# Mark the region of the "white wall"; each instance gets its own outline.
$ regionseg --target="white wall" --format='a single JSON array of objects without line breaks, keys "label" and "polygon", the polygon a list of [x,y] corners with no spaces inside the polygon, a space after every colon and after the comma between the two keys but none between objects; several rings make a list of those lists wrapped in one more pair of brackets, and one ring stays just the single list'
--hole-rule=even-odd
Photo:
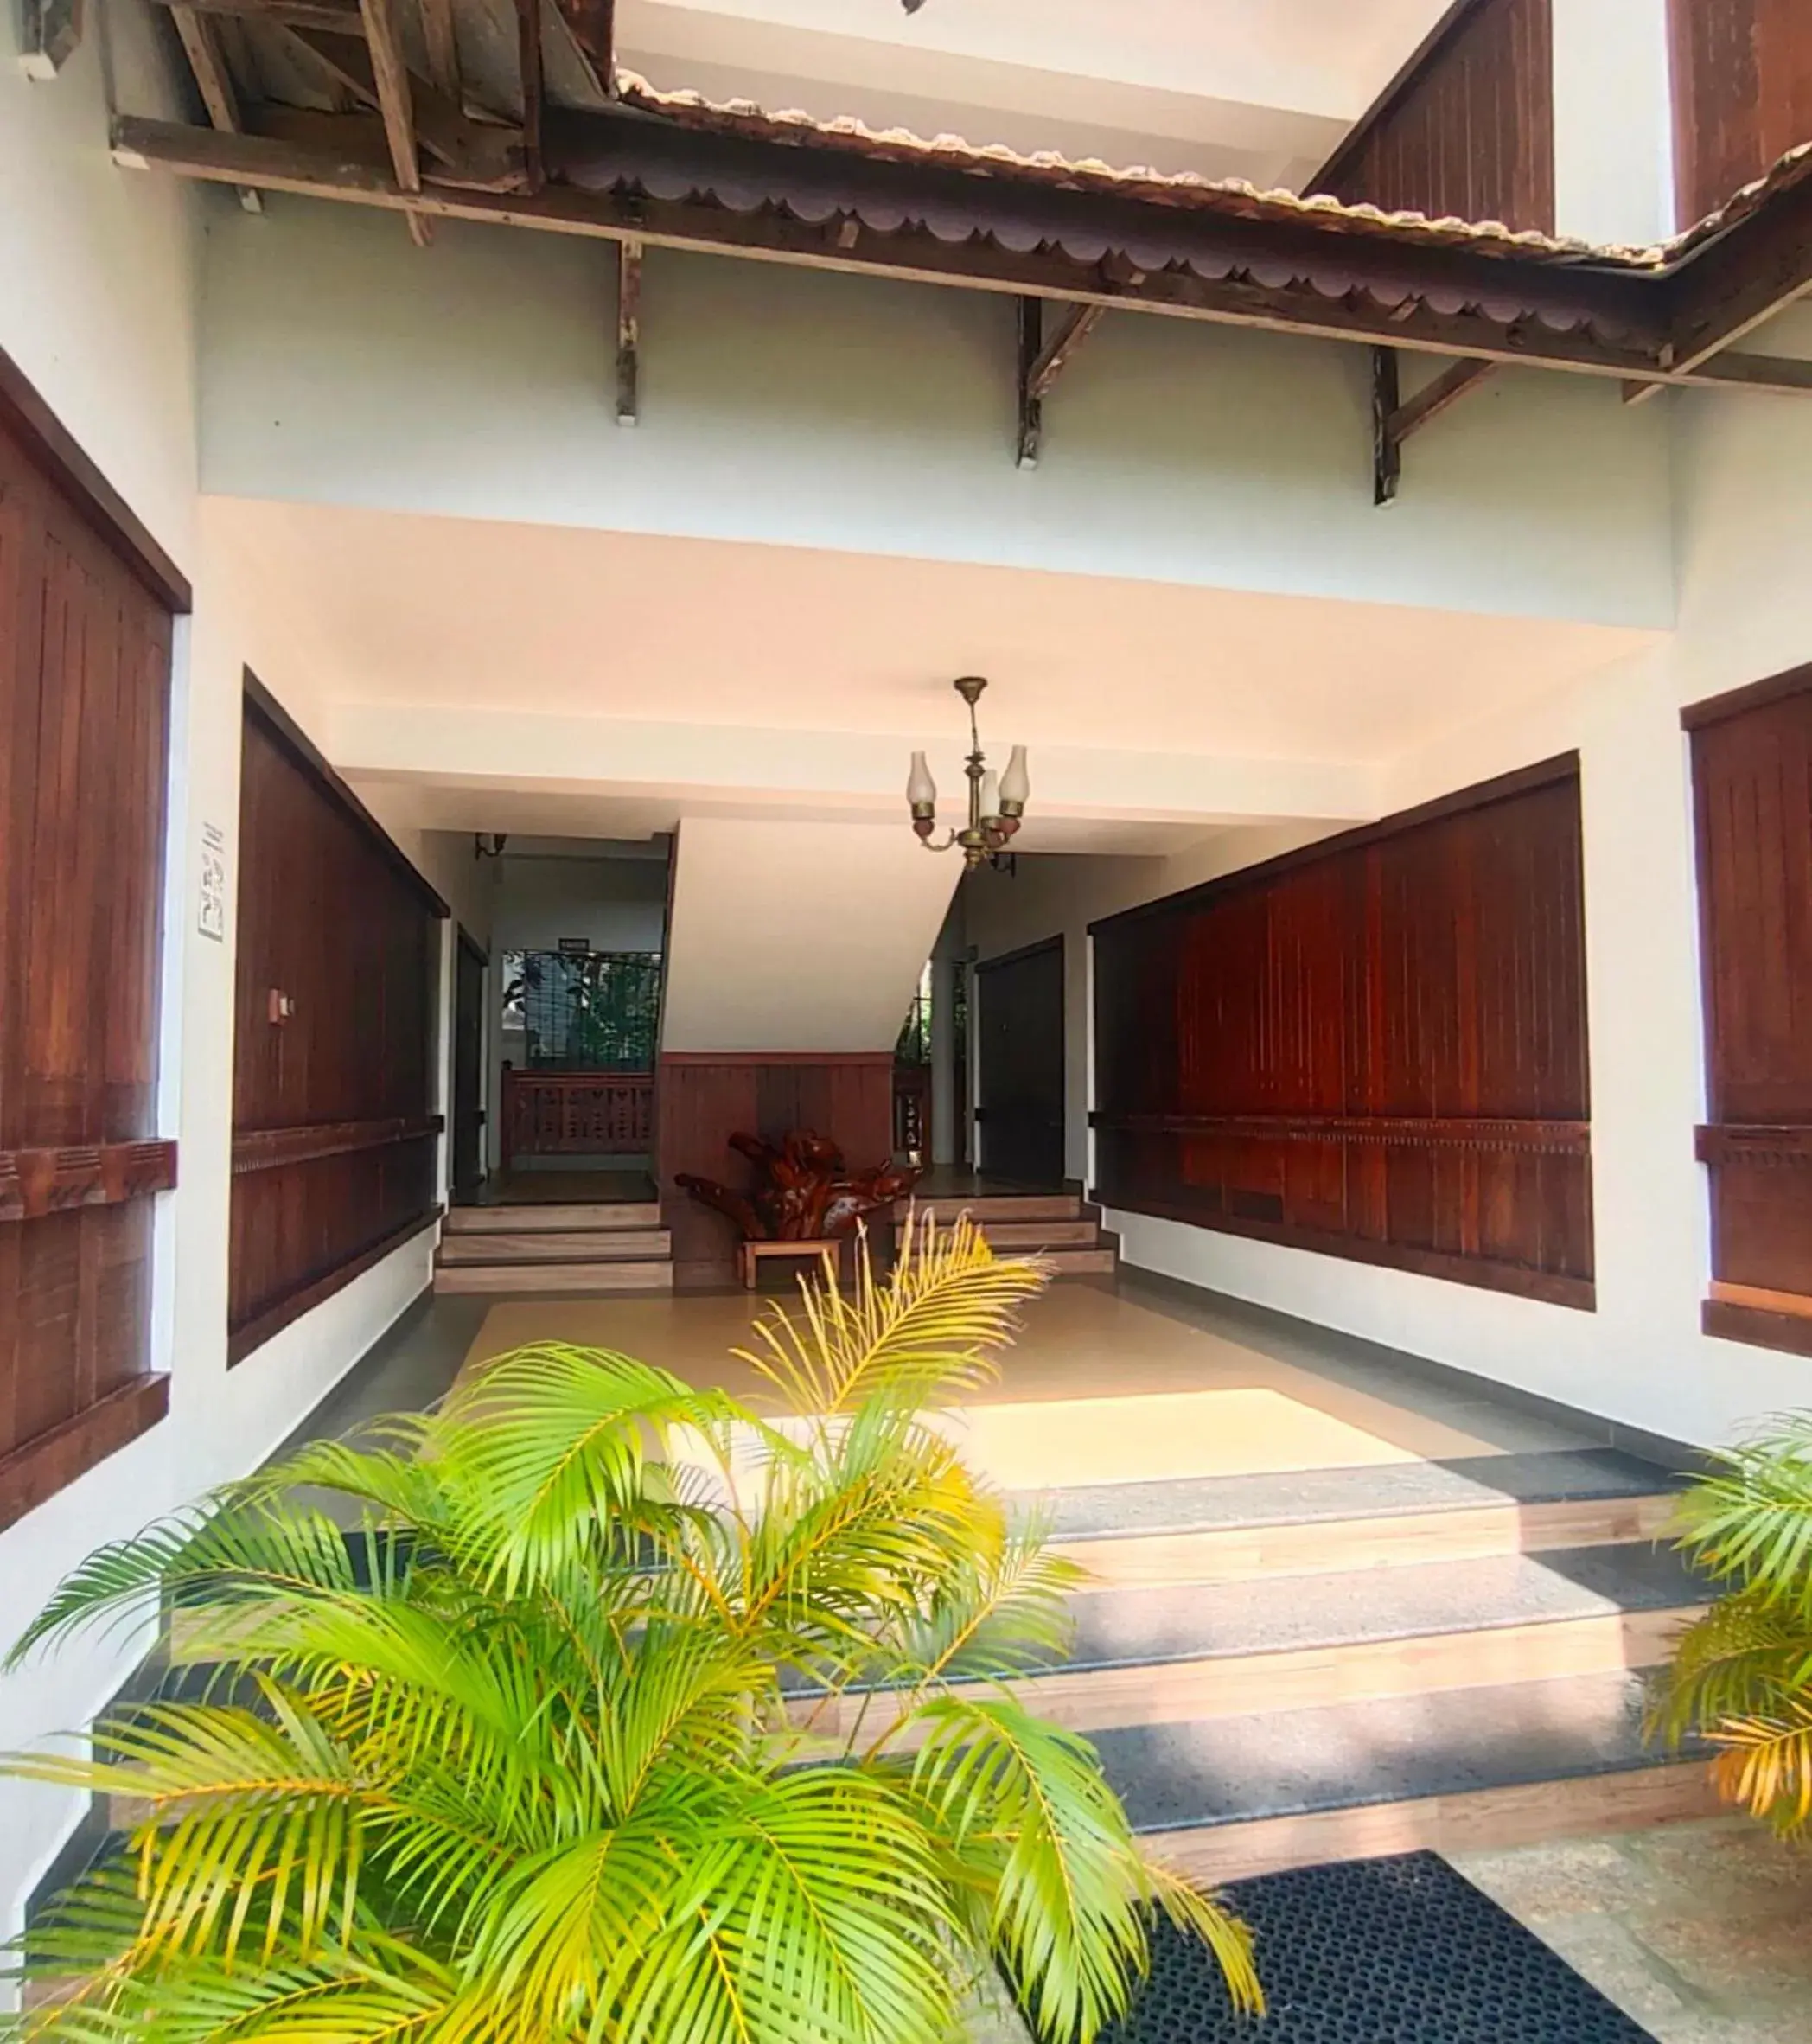
[{"label": "white wall", "polygon": [[695,818],[683,823],[677,842],[663,1020],[662,1051],[878,1052],[892,1051],[961,871],[954,855],[930,856],[902,825],[736,821]]},{"label": "white wall", "polygon": [[667,863],[663,857],[614,857],[587,859],[558,856],[506,855],[501,859],[494,925],[497,949],[554,949],[564,937],[583,937],[597,951],[657,952],[662,949],[667,885]]},{"label": "white wall", "polygon": [[604,243],[450,223],[429,252],[411,249],[397,220],[322,201],[284,199],[262,220],[223,215],[210,239],[206,294],[203,463],[207,488],[224,494],[841,549],[1635,625],[1671,623],[1665,421],[1623,406],[1614,381],[1521,371],[1493,380],[1415,442],[1401,498],[1386,517],[1372,507],[1366,350],[1145,316],[1113,316],[1089,338],[1047,406],[1044,461],[1028,473],[1013,466],[1013,310],[1011,298],[655,249],[648,253],[641,301],[643,418],[633,432],[614,425],[610,250]]},{"label": "white wall", "polygon": [[[216,206],[175,185],[124,175],[109,162],[99,37],[110,34],[118,103],[131,112],[175,112],[162,46],[142,8],[116,0],[105,10],[90,8],[88,39],[54,82],[28,83],[16,64],[17,9],[0,9],[0,343],[195,585],[195,611],[175,635],[157,1124],[179,1147],[179,1188],[157,1202],[153,1286],[153,1362],[171,1375],[171,1411],[163,1421],[0,1535],[0,1630],[10,1642],[63,1575],[103,1540],[124,1536],[267,1455],[427,1281],[428,1243],[410,1245],[286,1330],[229,1375],[225,1357],[233,949],[196,934],[197,844],[204,821],[236,835],[241,666],[249,659],[279,693],[305,699],[302,677],[285,675],[282,645],[262,645],[231,578],[211,557],[196,491],[195,306],[203,225]],[[69,1651],[0,1683],[0,1750],[16,1750],[85,1723],[116,1689],[137,1657],[135,1643],[114,1640]],[[49,1788],[0,1780],[0,1938],[16,1932],[26,1897],[81,1814],[77,1799]]]},{"label": "white wall", "polygon": [[1668,0],[1553,0],[1555,212],[1558,232],[1602,245],[1648,246],[1668,240],[1675,233],[1674,126],[1669,60],[1671,37]]}]

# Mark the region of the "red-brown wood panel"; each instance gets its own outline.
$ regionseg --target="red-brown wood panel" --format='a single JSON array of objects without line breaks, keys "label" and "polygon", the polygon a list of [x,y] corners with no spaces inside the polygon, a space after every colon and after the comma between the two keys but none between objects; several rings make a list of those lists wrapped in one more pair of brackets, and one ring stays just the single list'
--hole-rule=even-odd
[{"label": "red-brown wood panel", "polygon": [[674,1186],[675,1175],[685,1172],[739,1187],[747,1182],[747,1163],[728,1147],[731,1134],[744,1131],[774,1141],[793,1130],[810,1130],[837,1143],[853,1168],[884,1165],[891,1156],[893,1064],[891,1051],[869,1054],[668,1053],[660,1060],[657,1170],[664,1223],[673,1230],[676,1285],[697,1289],[732,1281],[736,1233],[728,1218],[694,1202]]},{"label": "red-brown wood panel", "polygon": [[1709,1170],[1714,1288],[1706,1317],[1711,1331],[1812,1353],[1812,668],[1689,710],[1695,799],[1709,1124],[1699,1132],[1698,1153]]},{"label": "red-brown wood panel", "polygon": [[1307,188],[1348,201],[1479,221],[1496,219],[1520,230],[1554,230],[1554,201],[1552,0],[1460,0]]},{"label": "red-brown wood panel", "polygon": [[258,693],[247,693],[242,752],[233,1103],[234,1153],[230,1231],[229,1351],[234,1361],[435,1217],[438,1117],[432,1114],[439,904],[381,832]]},{"label": "red-brown wood panel", "polygon": [[1812,10],[1804,0],[1670,0],[1675,131],[1675,169],[1679,223],[1683,228],[1719,209],[1745,184],[1759,177],[1787,151],[1812,138]]},{"label": "red-brown wood panel", "polygon": [[1098,1191],[1108,1204],[1588,1306],[1592,1272],[1583,930],[1577,768],[1570,758],[1118,917],[1095,927]]},{"label": "red-brown wood panel", "polygon": [[174,1146],[155,1141],[156,996],[163,865],[171,617],[96,521],[91,505],[0,418],[0,1524],[15,1518],[158,1417],[166,1391],[149,1373],[150,1194],[174,1183]]}]

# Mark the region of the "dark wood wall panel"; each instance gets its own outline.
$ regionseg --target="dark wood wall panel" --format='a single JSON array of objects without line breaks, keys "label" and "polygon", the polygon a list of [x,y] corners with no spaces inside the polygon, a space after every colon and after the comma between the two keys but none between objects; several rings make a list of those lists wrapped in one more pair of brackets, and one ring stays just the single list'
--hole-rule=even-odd
[{"label": "dark wood wall panel", "polygon": [[1707,1331],[1812,1354],[1812,667],[1689,710],[1694,779],[1709,1123],[1698,1133],[1698,1155],[1708,1170],[1713,1230],[1713,1291],[1705,1313]]},{"label": "dark wood wall panel", "polygon": [[1675,173],[1680,227],[1694,224],[1721,208],[1746,183],[1759,177],[1788,150],[1812,138],[1812,10],[1804,0],[1670,0],[1675,131]]},{"label": "dark wood wall panel", "polygon": [[96,527],[91,509],[0,409],[0,1524],[14,1519],[162,1415],[166,1387],[149,1372],[150,1194],[175,1183],[175,1146],[156,1140],[156,1048],[171,624],[169,610]]},{"label": "dark wood wall panel", "polygon": [[892,1153],[893,1058],[891,1051],[870,1055],[667,1053],[660,1058],[657,1120],[657,1154],[663,1222],[673,1230],[676,1285],[685,1289],[730,1283],[734,1276],[736,1231],[726,1217],[692,1201],[673,1184],[676,1174],[687,1172],[740,1187],[748,1179],[746,1162],[727,1147],[730,1134],[741,1131],[776,1140],[790,1130],[810,1130],[839,1144],[852,1167],[869,1167],[888,1161]]},{"label": "dark wood wall panel", "polygon": [[241,784],[228,1347],[234,1361],[436,1217],[438,1118],[433,1110],[440,904],[387,839],[260,691],[246,695]]},{"label": "dark wood wall panel", "polygon": [[1587,1306],[1592,1301],[1592,1259],[1578,770],[1568,759],[1103,923],[1095,928],[1097,1178],[1100,1198],[1111,1204]]},{"label": "dark wood wall panel", "polygon": [[1520,230],[1553,231],[1555,225],[1552,0],[1460,0],[1307,188],[1353,202],[1477,221],[1496,220]]}]

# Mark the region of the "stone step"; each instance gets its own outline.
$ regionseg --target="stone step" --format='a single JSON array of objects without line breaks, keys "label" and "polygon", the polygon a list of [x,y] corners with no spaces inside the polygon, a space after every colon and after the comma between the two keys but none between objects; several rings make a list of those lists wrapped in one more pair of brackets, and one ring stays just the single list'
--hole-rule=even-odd
[{"label": "stone step", "polygon": [[1400,1564],[1656,1541],[1673,1517],[1680,1480],[1653,1465],[1612,1450],[1586,1449],[1491,1455],[1464,1460],[1080,1487],[1064,1491],[1013,1494],[1020,1511],[1041,1516],[1056,1543],[1104,1584],[1132,1587],[1334,1573]]},{"label": "stone step", "polygon": [[[1186,1720],[1207,1721],[1348,1701],[1655,1667],[1668,1658],[1679,1630],[1701,1610],[1711,1594],[1674,1553],[1630,1546],[1557,1550],[1538,1557],[1518,1554],[1292,1578],[1286,1597],[1267,1580],[1088,1591],[1071,1600],[1076,1627],[1067,1661],[1027,1677],[1024,1694],[1032,1709],[1081,1732]],[[889,1699],[851,1693],[835,1707],[839,1724],[868,1705],[877,1723]]]},{"label": "stone step", "polygon": [[981,1222],[981,1231],[990,1245],[997,1250],[1015,1253],[1047,1250],[1062,1247],[1098,1247],[1101,1233],[1097,1222],[1090,1218],[1004,1222],[989,1219]]},{"label": "stone step", "polygon": [[437,1295],[490,1293],[554,1297],[620,1292],[668,1292],[673,1288],[673,1265],[669,1259],[613,1262],[604,1260],[521,1264],[441,1265],[436,1268],[433,1288]]},{"label": "stone step", "polygon": [[673,1251],[670,1232],[661,1229],[612,1229],[609,1230],[505,1233],[501,1231],[458,1235],[443,1239],[438,1250],[441,1265],[522,1264],[667,1258]]},{"label": "stone step", "polygon": [[1042,1252],[1043,1259],[1051,1267],[1056,1276],[1114,1276],[1120,1268],[1117,1249],[1114,1246],[1098,1246],[1090,1248],[1057,1247]]},{"label": "stone step", "polygon": [[1083,1204],[1077,1194],[974,1195],[902,1199],[895,1204],[893,1217],[901,1223],[915,1213],[921,1221],[927,1213],[932,1214],[940,1223],[948,1223],[966,1212],[979,1223],[1072,1220],[1083,1217]]},{"label": "stone step", "polygon": [[575,1230],[652,1229],[660,1225],[660,1210],[658,1202],[539,1204],[528,1204],[488,1206],[455,1206],[449,1210],[443,1225],[446,1234],[520,1233]]},{"label": "stone step", "polygon": [[1094,1741],[1136,1825],[1170,1862],[1216,1884],[1295,1866],[1425,1849],[1485,1849],[1708,1816],[1719,1807],[1701,1756],[1681,1760],[1644,1738],[1645,1684],[1628,1670],[1254,1713],[1212,1721],[1161,1722],[1106,1731]]}]

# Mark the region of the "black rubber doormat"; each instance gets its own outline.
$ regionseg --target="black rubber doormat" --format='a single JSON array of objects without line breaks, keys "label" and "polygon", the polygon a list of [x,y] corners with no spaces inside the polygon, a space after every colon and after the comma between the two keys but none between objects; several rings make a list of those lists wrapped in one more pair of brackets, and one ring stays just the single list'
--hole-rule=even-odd
[{"label": "black rubber doormat", "polygon": [[1534,1936],[1436,1855],[1424,1852],[1395,1858],[1331,1865],[1254,1879],[1230,1888],[1229,1899],[1254,1931],[1271,2013],[1262,2022],[1235,2015],[1211,1958],[1163,1924],[1154,1932],[1152,1974],[1126,2023],[1109,2034],[1113,2044],[1654,2044],[1653,2039]]}]

